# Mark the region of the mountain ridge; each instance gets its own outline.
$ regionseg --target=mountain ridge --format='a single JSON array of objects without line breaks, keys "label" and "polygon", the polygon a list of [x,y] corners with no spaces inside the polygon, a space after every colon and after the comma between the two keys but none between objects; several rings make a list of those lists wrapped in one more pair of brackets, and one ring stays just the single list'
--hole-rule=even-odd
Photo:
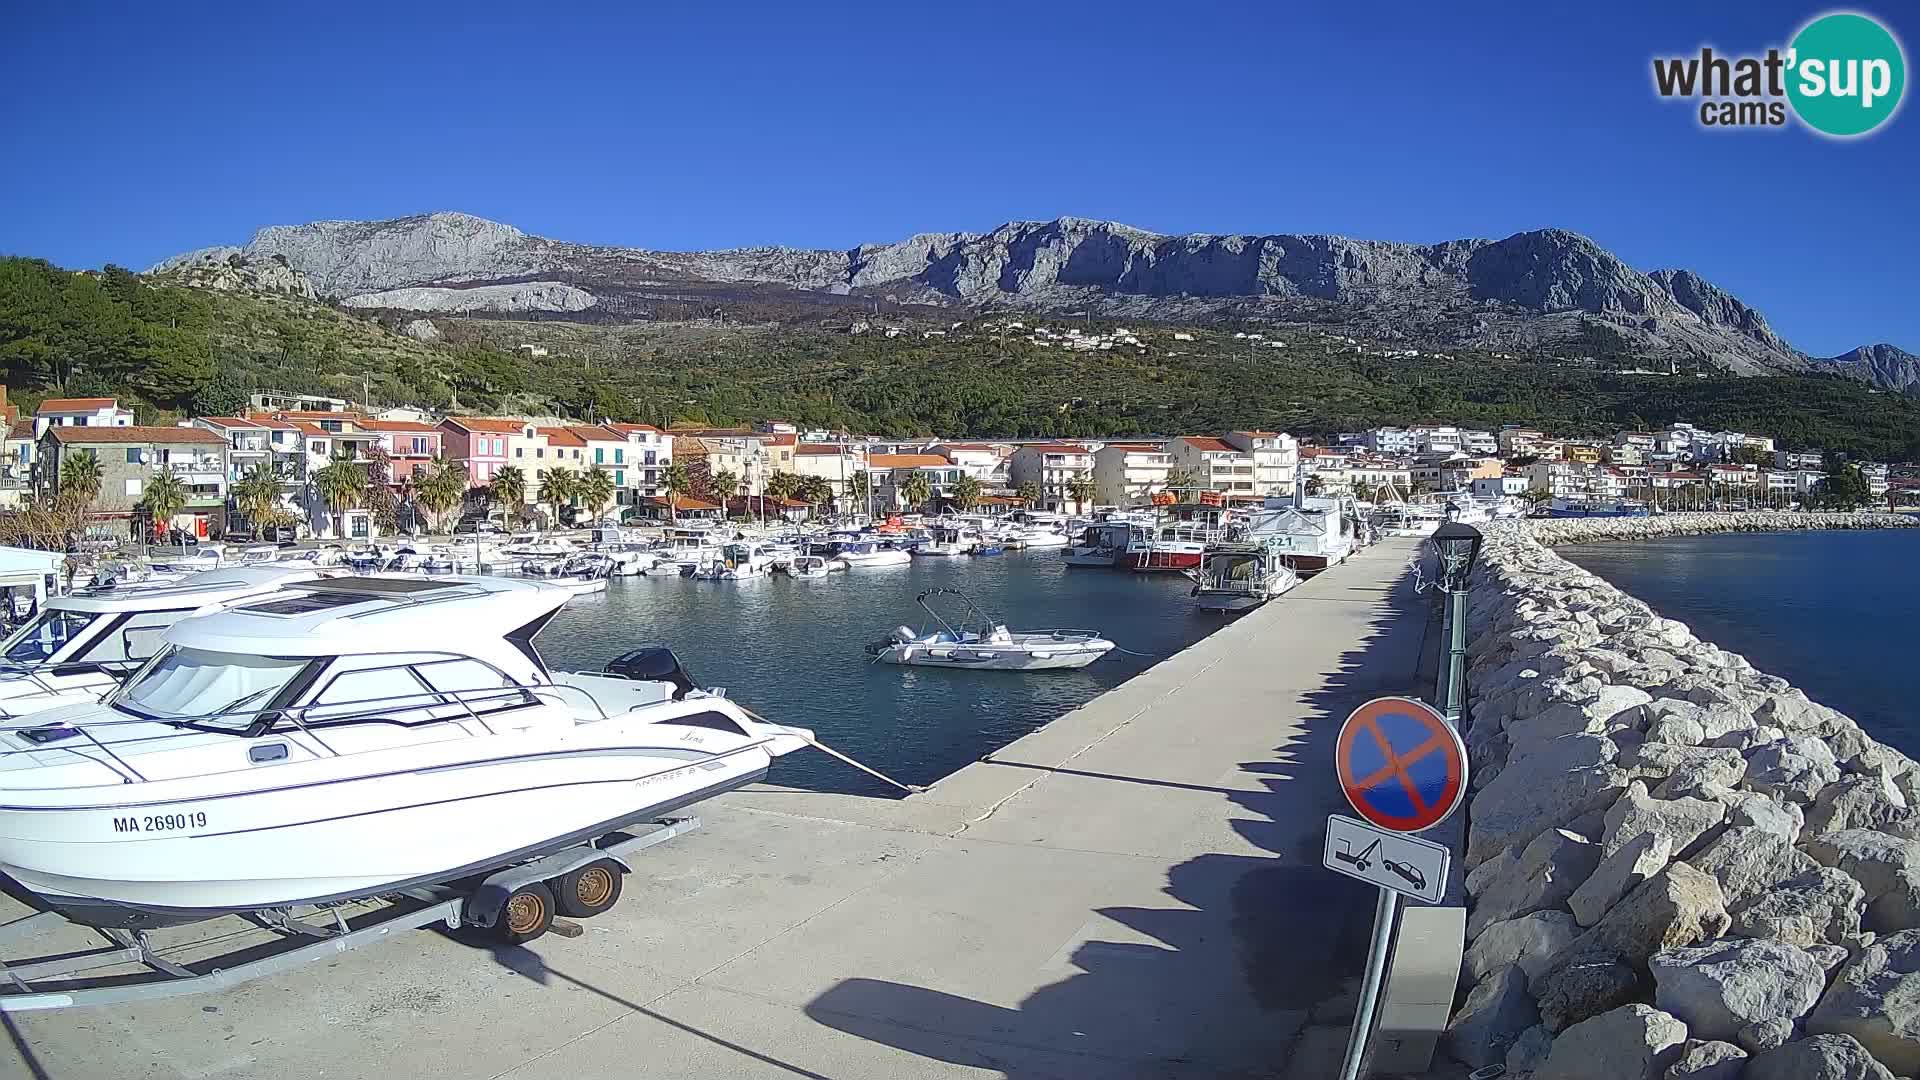
[{"label": "mountain ridge", "polygon": [[1887,389],[1909,392],[1920,391],[1920,357],[1885,342],[1861,346],[1842,354],[1819,362],[1824,365],[1830,365],[1841,374]]},{"label": "mountain ridge", "polygon": [[[1637,271],[1587,236],[1561,229],[1530,230],[1500,239],[1469,238],[1422,245],[1324,234],[1163,234],[1123,224],[1076,217],[1005,223],[985,232],[934,232],[839,250],[757,246],[710,251],[672,252],[552,240],[470,214],[445,211],[380,221],[335,220],[263,227],[246,246],[201,249],[161,262],[150,271],[163,274],[237,254],[248,259],[278,258],[310,280],[318,294],[351,307],[426,310],[597,312],[612,318],[645,313],[648,298],[693,288],[732,287],[966,307],[1085,308],[1116,316],[1171,319],[1224,316],[1344,322],[1368,331],[1440,342],[1521,349],[1584,339],[1591,323],[1604,324],[1627,346],[1650,355],[1699,356],[1742,375],[1807,370],[1815,362],[1774,333],[1760,312],[1690,270]],[[483,287],[488,293],[459,298],[451,293]]]}]

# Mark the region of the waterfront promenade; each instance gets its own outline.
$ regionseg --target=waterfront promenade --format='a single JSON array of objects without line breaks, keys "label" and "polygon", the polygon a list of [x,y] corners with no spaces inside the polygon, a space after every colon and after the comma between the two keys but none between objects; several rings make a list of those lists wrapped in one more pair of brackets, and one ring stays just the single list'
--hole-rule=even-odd
[{"label": "waterfront promenade", "polygon": [[1369,697],[1412,689],[1429,610],[1405,574],[1415,541],[1386,541],[1065,716],[909,799],[892,801],[762,787],[703,805],[706,828],[642,855],[621,904],[574,939],[551,936],[519,949],[427,932],[223,994],[136,1006],[10,1017],[14,1048],[0,1075],[71,1077],[267,1077],[758,1078],[1331,1076],[1371,923],[1372,891],[1319,867],[1324,815],[1344,807],[1330,764],[1331,742],[1346,712]]}]

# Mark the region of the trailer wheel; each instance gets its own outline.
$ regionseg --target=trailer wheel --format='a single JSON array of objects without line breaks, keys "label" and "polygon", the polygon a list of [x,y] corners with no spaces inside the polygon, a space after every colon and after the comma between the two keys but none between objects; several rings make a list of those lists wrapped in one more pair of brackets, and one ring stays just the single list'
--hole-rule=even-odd
[{"label": "trailer wheel", "polygon": [[554,882],[554,891],[560,914],[576,918],[588,918],[608,910],[617,902],[622,890],[623,868],[612,859],[601,859],[573,870]]},{"label": "trailer wheel", "polygon": [[520,887],[510,894],[502,906],[494,929],[498,937],[508,944],[522,944],[539,938],[551,928],[555,912],[555,896],[545,883],[535,882]]}]

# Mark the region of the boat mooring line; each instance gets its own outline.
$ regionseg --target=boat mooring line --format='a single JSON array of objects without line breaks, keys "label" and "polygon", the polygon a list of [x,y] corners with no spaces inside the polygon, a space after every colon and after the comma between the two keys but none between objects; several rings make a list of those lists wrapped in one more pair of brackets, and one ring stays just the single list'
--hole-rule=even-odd
[{"label": "boat mooring line", "polygon": [[[886,783],[912,794],[925,792],[929,789],[925,786],[905,784],[834,749],[809,735],[803,737],[804,741],[813,747]],[[761,723],[784,728],[742,704],[735,702],[737,706],[751,718]]]}]

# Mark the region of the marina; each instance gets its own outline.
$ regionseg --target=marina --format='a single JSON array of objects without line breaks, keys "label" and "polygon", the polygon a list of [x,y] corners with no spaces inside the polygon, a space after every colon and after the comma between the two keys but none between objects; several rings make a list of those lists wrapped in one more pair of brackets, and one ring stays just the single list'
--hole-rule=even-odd
[{"label": "marina", "polygon": [[[373,1074],[402,1054],[419,1077],[465,1077],[483,1056],[492,1075],[961,1076],[986,1068],[1021,1075],[1141,1074],[1180,1059],[1191,1076],[1261,1069],[1285,1056],[1300,1077],[1328,1075],[1341,983],[1359,957],[1348,945],[1366,930],[1356,888],[1286,867],[1312,860],[1319,836],[1297,824],[1340,799],[1326,760],[1338,718],[1362,699],[1410,684],[1426,629],[1404,571],[1411,544],[1387,543],[1258,610],[903,801],[761,784],[701,803],[702,828],[637,854],[623,904],[583,924],[585,935],[502,949],[470,934],[401,933],[378,947],[218,993],[118,1010],[14,1014],[15,1052],[49,1075],[134,1076],[152,1060],[189,1075],[308,1076]],[[162,953],[184,965],[266,931],[216,921],[156,933]],[[683,588],[686,596],[802,582],[713,583],[636,579],[621,584]],[[1116,573],[1129,588],[1164,580],[1176,608],[1186,599],[1175,581]],[[113,1049],[132,1037],[148,1048],[136,1063]],[[341,1023],[353,1025],[353,1041],[327,1037]],[[926,673],[985,679],[994,673]]]}]

